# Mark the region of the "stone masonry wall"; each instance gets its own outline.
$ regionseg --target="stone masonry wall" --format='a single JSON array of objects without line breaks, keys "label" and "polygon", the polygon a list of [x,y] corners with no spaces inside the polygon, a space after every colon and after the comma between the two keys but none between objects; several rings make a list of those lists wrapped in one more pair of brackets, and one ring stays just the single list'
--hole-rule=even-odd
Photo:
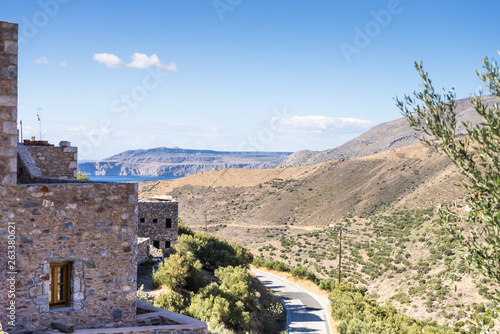
[{"label": "stone masonry wall", "polygon": [[47,177],[52,177],[62,179],[76,179],[77,175],[77,147],[63,146],[58,147],[50,146],[33,146],[27,145],[25,146],[30,153],[40,171],[42,176]]},{"label": "stone masonry wall", "polygon": [[138,238],[138,243],[137,245],[138,249],[137,262],[139,263],[144,261],[148,259],[150,254],[149,249],[150,242],[149,238]]},{"label": "stone masonry wall", "polygon": [[[0,282],[0,321],[3,325],[3,330],[10,333],[39,332],[49,327],[52,321],[74,322],[78,328],[113,327],[133,324],[136,320],[137,256],[137,186],[133,184],[90,184],[77,184],[0,185]],[[69,307],[49,309],[49,275],[50,263],[72,262],[71,286],[71,303]],[[9,326],[8,307],[14,300],[15,306],[16,327]],[[12,246],[15,239],[16,256],[8,252],[8,246]],[[14,295],[9,294],[14,289]]]},{"label": "stone masonry wall", "polygon": [[17,170],[17,74],[17,59],[18,47],[17,43],[18,35],[18,28],[17,24],[0,21],[0,184],[17,184],[16,174]]},{"label": "stone masonry wall", "polygon": [[[178,201],[154,201],[142,200],[139,202],[138,211],[139,222],[138,235],[139,237],[150,238],[151,242],[155,240],[160,242],[160,248],[165,248],[165,241],[169,241],[172,246],[177,243],[178,237]],[[172,223],[171,228],[166,228],[166,224],[165,220],[168,218],[172,218]],[[145,220],[141,223],[141,218]],[[153,222],[155,218],[158,222]]]}]

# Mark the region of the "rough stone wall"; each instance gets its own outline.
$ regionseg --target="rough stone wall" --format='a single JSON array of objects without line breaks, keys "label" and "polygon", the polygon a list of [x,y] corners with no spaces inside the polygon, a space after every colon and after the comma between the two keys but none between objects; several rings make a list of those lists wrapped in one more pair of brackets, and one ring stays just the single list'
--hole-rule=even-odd
[{"label": "rough stone wall", "polygon": [[76,179],[77,175],[77,147],[63,146],[59,147],[49,146],[34,146],[26,145],[25,148],[29,151],[37,166],[42,176],[47,177],[52,177],[62,179]]},{"label": "rough stone wall", "polygon": [[[136,320],[137,258],[137,186],[133,184],[71,184],[6,185],[0,185],[0,272],[0,320],[6,332],[13,333],[39,331],[49,327],[52,321],[74,322],[78,328],[110,327],[133,324]],[[49,275],[50,263],[72,262],[71,297],[70,307],[49,310]],[[17,327],[13,328],[9,324],[8,314],[3,311],[15,300],[15,314]],[[14,244],[16,251],[14,259],[9,259],[8,247]],[[15,298],[10,298],[8,293],[15,285]]]},{"label": "rough stone wall", "polygon": [[16,184],[17,160],[17,68],[17,59],[18,47],[17,43],[18,35],[18,28],[17,24],[0,21],[0,184]]},{"label": "rough stone wall", "polygon": [[[177,243],[178,237],[178,201],[157,201],[141,200],[139,203],[138,212],[139,222],[138,235],[139,237],[150,238],[151,243],[154,241],[160,241],[160,248],[165,249],[165,241],[169,241],[172,246]],[[165,220],[170,217],[172,220],[171,228],[166,228]],[[158,219],[156,223],[153,223],[154,219]],[[142,217],[145,222],[140,222]]]},{"label": "rough stone wall", "polygon": [[139,263],[144,261],[148,259],[150,254],[149,249],[150,242],[149,238],[138,238],[138,245],[137,243],[138,249],[137,262]]}]

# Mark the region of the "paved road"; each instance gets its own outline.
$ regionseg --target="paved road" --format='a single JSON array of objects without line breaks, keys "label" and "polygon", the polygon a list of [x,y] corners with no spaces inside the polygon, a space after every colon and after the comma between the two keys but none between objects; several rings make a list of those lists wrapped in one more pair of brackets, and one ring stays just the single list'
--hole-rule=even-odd
[{"label": "paved road", "polygon": [[328,303],[328,298],[317,296],[286,280],[278,276],[262,271],[253,268],[252,271],[261,282],[281,296],[287,312],[287,329],[289,333],[331,334],[328,323],[326,307]]}]

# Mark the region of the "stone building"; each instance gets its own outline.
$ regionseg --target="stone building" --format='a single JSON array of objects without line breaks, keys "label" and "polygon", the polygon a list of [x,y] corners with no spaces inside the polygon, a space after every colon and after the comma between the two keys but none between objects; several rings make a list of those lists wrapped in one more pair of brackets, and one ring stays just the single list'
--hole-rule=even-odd
[{"label": "stone building", "polygon": [[178,237],[178,202],[173,199],[169,196],[157,196],[150,198],[144,198],[139,201],[138,212],[139,221],[138,230],[138,236],[141,238],[149,238],[149,244],[158,249],[167,250],[177,243]]},{"label": "stone building", "polygon": [[[10,333],[45,333],[54,323],[63,322],[79,329],[99,328],[99,333],[111,332],[106,328],[127,327],[119,330],[123,333],[206,333],[206,323],[192,319],[189,325],[171,326],[133,327],[142,324],[150,324],[147,314],[137,314],[136,294],[137,290],[138,222],[138,194],[137,183],[94,183],[75,180],[77,149],[64,142],[56,147],[27,142],[24,146],[17,143],[17,24],[0,21],[0,325],[4,331]],[[150,309],[147,311],[161,318],[167,310]],[[179,314],[176,319],[184,317]]]}]

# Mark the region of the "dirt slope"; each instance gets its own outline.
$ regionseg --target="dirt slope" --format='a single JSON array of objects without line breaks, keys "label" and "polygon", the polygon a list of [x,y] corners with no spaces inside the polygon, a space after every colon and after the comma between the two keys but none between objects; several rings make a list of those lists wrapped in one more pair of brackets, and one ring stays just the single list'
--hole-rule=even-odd
[{"label": "dirt slope", "polygon": [[[270,228],[291,230],[299,227],[326,226],[334,220],[350,215],[362,216],[384,206],[415,208],[426,208],[440,203],[454,200],[462,195],[462,190],[456,186],[458,174],[447,158],[434,152],[421,144],[417,144],[357,159],[336,160],[313,165],[290,168],[255,170],[231,169],[213,170],[174,180],[156,181],[140,184],[140,197],[148,197],[154,195],[171,195],[179,201],[179,216],[191,226],[205,227],[205,223],[210,227],[226,225],[222,235],[232,241],[244,241],[259,240],[258,234],[268,235]],[[242,229],[264,229],[258,233],[250,232],[242,234]]]}]

